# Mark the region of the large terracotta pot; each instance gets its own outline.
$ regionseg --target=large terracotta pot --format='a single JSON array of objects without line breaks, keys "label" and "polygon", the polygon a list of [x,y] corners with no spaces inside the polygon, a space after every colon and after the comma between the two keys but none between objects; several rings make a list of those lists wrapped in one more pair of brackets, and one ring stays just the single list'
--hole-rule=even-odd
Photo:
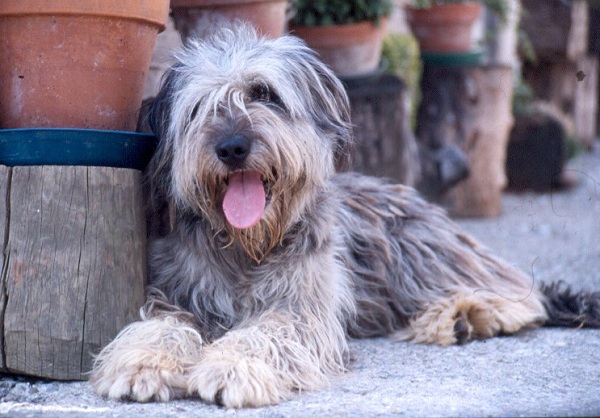
[{"label": "large terracotta pot", "polygon": [[71,0],[1,0],[0,5],[0,102],[0,128],[43,127],[73,127],[131,131],[135,129],[153,46],[158,32],[163,28],[168,16],[169,0],[111,0],[93,1]]},{"label": "large terracotta pot", "polygon": [[313,49],[318,53],[322,61],[331,67],[336,74],[343,77],[350,77],[363,75],[373,72],[380,64],[383,39],[385,35],[387,26],[387,19],[383,19],[378,23],[372,21],[341,25],[319,26],[306,26],[294,25],[290,27],[292,34],[301,38]]},{"label": "large terracotta pot", "polygon": [[424,9],[419,9],[411,7],[406,8],[408,22],[413,33],[419,42],[422,53],[463,53],[471,50],[472,42],[472,29],[481,12],[481,6],[479,2],[441,4]]},{"label": "large terracotta pot", "polygon": [[175,25],[184,40],[191,37],[205,37],[212,30],[219,27],[225,22],[239,20],[249,22],[263,35],[273,38],[281,36],[284,32],[286,20],[286,14],[287,0],[171,0],[172,13]]}]

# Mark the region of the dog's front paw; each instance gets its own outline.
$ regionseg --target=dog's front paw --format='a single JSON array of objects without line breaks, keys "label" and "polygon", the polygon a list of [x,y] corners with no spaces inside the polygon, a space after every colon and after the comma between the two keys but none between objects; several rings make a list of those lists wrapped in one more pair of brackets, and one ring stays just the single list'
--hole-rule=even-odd
[{"label": "dog's front paw", "polygon": [[164,368],[153,366],[145,366],[141,364],[132,364],[128,367],[116,369],[107,364],[93,371],[90,377],[90,381],[94,389],[99,395],[118,400],[131,400],[141,402],[156,401],[165,402],[183,394],[185,390],[185,379],[182,373],[168,367]]},{"label": "dog's front paw", "polygon": [[226,358],[214,359],[206,358],[190,370],[188,382],[188,390],[190,395],[198,395],[201,399],[230,408],[255,407],[276,404],[290,393],[273,368],[258,358]]},{"label": "dog's front paw", "polygon": [[136,322],[127,326],[110,344],[105,347],[97,357],[89,380],[97,394],[114,399],[127,399],[141,402],[156,401],[167,401],[185,394],[187,390],[187,381],[186,370],[201,358],[202,339],[194,328],[175,317],[165,317]]}]

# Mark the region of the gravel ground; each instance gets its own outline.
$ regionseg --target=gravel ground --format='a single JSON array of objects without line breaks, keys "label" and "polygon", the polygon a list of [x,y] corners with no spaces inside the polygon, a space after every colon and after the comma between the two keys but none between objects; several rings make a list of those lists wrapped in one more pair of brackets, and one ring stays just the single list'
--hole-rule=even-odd
[{"label": "gravel ground", "polygon": [[[335,382],[326,390],[300,394],[278,406],[243,410],[226,410],[194,400],[183,400],[162,404],[139,404],[108,401],[94,395],[86,382],[69,383],[27,380],[8,376],[0,378],[0,415],[20,417],[52,416],[61,417],[178,417],[182,416],[265,417],[340,416],[348,417],[383,416],[600,416],[600,330],[539,329],[514,336],[474,342],[463,346],[444,348],[408,344],[379,339],[351,342],[356,359],[351,373]],[[531,273],[535,281],[565,280],[577,288],[600,288],[600,146],[593,151],[580,156],[568,166],[580,176],[579,185],[567,191],[553,194],[506,194],[503,199],[503,215],[497,218],[457,221],[468,231],[515,265]]]}]

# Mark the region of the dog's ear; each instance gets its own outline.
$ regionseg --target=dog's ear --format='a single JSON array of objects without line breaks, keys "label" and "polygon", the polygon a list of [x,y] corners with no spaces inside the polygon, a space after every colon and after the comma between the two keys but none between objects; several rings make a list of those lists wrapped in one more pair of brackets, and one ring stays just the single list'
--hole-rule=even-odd
[{"label": "dog's ear", "polygon": [[171,179],[171,168],[173,157],[173,142],[169,135],[172,106],[177,85],[178,74],[177,69],[177,63],[164,74],[161,88],[158,94],[150,105],[147,117],[148,124],[152,133],[158,137],[158,145],[153,157],[148,165],[146,173],[146,179],[150,184],[151,201],[164,199],[169,194]]},{"label": "dog's ear", "polygon": [[163,75],[162,84],[160,90],[150,106],[148,114],[148,124],[152,132],[161,140],[165,138],[170,124],[170,114],[172,107],[173,99],[173,95],[176,90],[177,78],[178,74],[177,69],[181,64],[175,64]]},{"label": "dog's ear", "polygon": [[331,93],[337,108],[338,125],[336,128],[336,146],[334,150],[335,166],[337,171],[344,171],[350,169],[352,161],[353,143],[353,130],[351,122],[351,113],[349,100],[344,87],[338,78],[327,68],[327,72],[320,74],[325,86]]},{"label": "dog's ear", "polygon": [[329,68],[313,55],[311,63],[319,79],[319,85],[311,85],[311,91],[314,102],[314,107],[312,110],[314,120],[317,121],[317,126],[329,136],[334,138],[334,159],[336,171],[344,171],[350,168],[353,148],[353,133],[351,121],[349,100],[344,87],[341,82]]}]

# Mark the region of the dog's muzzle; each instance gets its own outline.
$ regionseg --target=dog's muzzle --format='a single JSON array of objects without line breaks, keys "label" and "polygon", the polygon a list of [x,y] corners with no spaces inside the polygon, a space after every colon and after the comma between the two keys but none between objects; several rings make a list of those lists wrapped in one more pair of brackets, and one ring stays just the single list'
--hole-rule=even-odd
[{"label": "dog's muzzle", "polygon": [[266,200],[265,192],[261,173],[251,170],[244,170],[244,164],[251,151],[251,140],[244,135],[233,135],[222,140],[215,146],[215,152],[219,160],[225,164],[230,170],[227,182],[227,188],[223,202],[223,211],[228,222],[236,229],[246,229],[258,224],[265,210]]}]

